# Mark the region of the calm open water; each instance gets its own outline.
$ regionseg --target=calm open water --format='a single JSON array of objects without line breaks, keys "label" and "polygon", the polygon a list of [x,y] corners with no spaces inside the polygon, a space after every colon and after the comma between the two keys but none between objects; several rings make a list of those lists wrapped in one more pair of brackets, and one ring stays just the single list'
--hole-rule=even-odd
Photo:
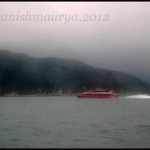
[{"label": "calm open water", "polygon": [[150,99],[129,99],[125,98],[111,99],[80,99],[76,97],[0,97],[0,148],[150,148]]}]

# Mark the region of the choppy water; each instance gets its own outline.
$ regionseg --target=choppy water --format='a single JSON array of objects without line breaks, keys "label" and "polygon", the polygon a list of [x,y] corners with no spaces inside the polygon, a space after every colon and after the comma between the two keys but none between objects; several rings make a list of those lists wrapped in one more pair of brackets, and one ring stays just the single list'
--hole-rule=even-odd
[{"label": "choppy water", "polygon": [[0,97],[0,148],[150,148],[150,99],[132,99],[127,98],[109,99],[79,99],[75,97]]}]

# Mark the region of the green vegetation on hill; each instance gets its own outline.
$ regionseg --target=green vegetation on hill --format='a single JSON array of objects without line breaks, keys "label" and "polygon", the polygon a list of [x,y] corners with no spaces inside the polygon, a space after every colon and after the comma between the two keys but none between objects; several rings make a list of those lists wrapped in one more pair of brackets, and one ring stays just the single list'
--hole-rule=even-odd
[{"label": "green vegetation on hill", "polygon": [[26,56],[28,55],[14,53],[4,50],[0,50],[0,96],[5,95],[9,93],[17,93],[22,95],[37,94],[45,94],[64,93],[70,93],[68,94],[79,92],[93,88],[97,87],[108,88],[117,92],[126,93],[128,92],[133,93],[150,93],[150,85],[139,79],[131,75],[125,73],[95,68],[81,61],[75,60],[64,59],[49,57],[51,58],[37,58]]}]

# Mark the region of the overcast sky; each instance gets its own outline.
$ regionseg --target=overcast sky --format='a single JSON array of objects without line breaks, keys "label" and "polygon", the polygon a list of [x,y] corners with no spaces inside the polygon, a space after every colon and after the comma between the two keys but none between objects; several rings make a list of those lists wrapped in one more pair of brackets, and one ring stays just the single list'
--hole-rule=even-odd
[{"label": "overcast sky", "polygon": [[126,72],[136,76],[150,83],[150,2],[0,2],[0,49],[6,49],[15,52],[20,52],[37,57],[51,57],[72,58],[81,60],[95,67],[108,69]]}]

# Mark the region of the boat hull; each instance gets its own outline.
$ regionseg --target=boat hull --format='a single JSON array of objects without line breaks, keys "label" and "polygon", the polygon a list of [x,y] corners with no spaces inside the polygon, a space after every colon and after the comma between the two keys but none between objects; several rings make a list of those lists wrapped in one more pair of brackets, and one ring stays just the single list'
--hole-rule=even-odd
[{"label": "boat hull", "polygon": [[117,98],[117,96],[116,95],[106,94],[77,94],[75,95],[79,98]]}]

